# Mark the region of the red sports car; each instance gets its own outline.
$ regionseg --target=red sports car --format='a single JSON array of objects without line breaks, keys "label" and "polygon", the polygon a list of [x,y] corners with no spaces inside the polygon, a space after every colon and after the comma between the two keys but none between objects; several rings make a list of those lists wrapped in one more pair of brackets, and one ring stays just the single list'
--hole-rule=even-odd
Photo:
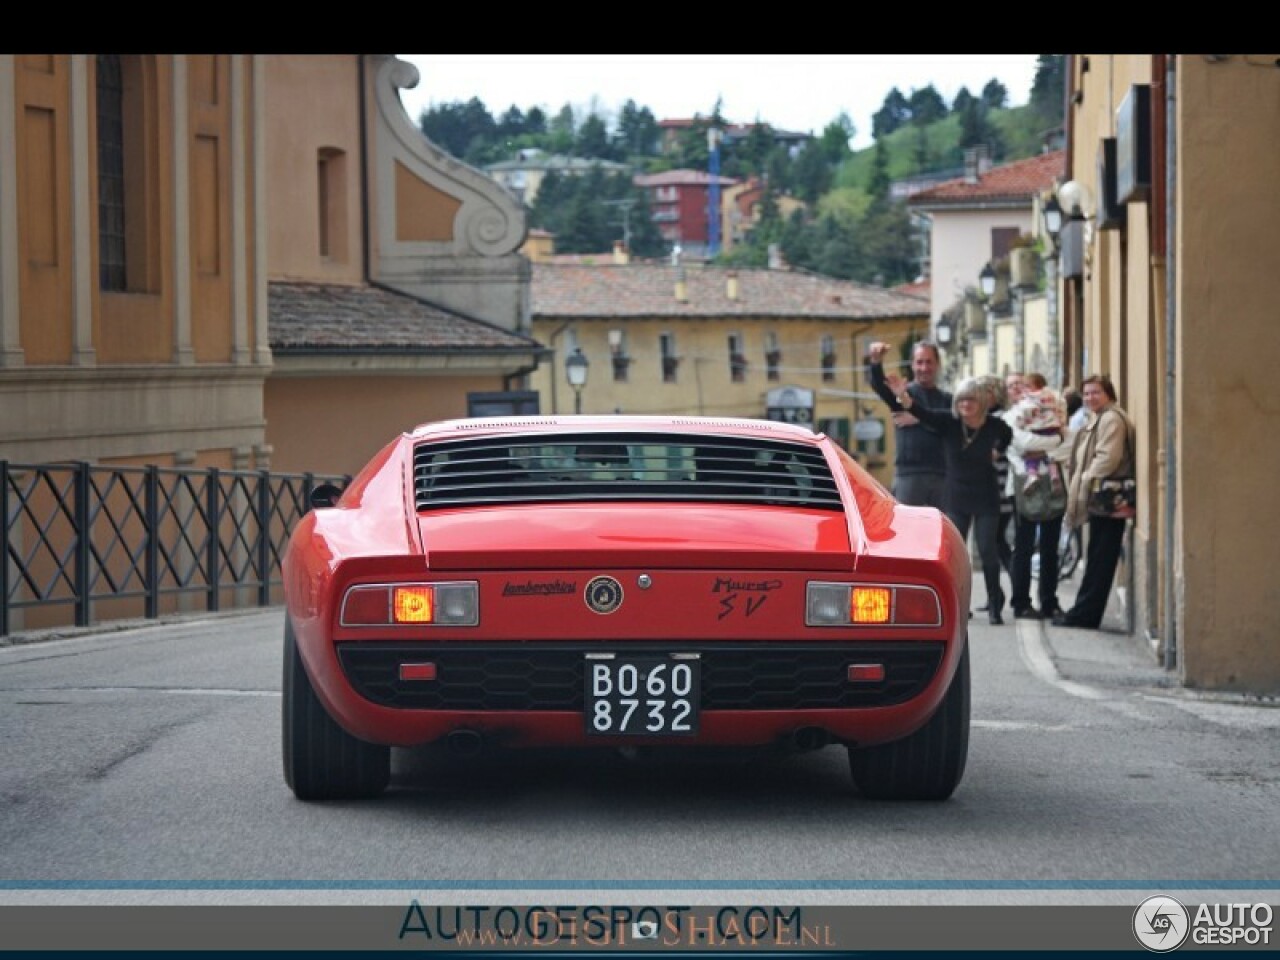
[{"label": "red sports car", "polygon": [[375,796],[389,785],[391,749],[441,741],[471,753],[487,746],[780,746],[797,750],[846,745],[854,782],[865,796],[942,801],[963,778],[971,705],[967,628],[971,578],[969,555],[955,527],[934,509],[902,506],[829,437],[768,420],[637,416],[464,419],[423,425],[387,444],[343,492],[323,486],[292,536],[282,563],[287,606],[283,685],[283,757],[286,782],[304,800]]}]

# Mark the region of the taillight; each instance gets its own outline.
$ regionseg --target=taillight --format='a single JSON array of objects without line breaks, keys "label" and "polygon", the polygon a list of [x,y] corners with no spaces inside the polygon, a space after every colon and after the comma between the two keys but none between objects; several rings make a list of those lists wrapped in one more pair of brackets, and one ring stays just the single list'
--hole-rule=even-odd
[{"label": "taillight", "polygon": [[811,582],[807,584],[806,607],[806,624],[810,626],[864,626],[931,627],[941,625],[940,602],[932,587],[914,585]]},{"label": "taillight", "polygon": [[359,585],[348,588],[343,600],[340,622],[342,626],[398,626],[431,625],[466,626],[478,624],[478,584],[472,581],[462,582]]}]

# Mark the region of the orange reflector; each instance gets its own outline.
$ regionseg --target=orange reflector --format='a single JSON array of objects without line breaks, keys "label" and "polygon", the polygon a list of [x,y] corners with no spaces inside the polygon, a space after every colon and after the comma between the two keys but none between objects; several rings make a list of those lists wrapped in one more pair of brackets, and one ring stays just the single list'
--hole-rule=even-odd
[{"label": "orange reflector", "polygon": [[880,682],[885,679],[886,673],[884,665],[877,663],[864,663],[860,664],[849,664],[847,671],[847,679],[851,682]]},{"label": "orange reflector", "polygon": [[888,623],[890,618],[891,598],[891,589],[884,587],[855,587],[851,590],[850,615],[852,623]]},{"label": "orange reflector", "polygon": [[433,589],[426,586],[396,586],[393,592],[393,620],[397,623],[431,623],[433,619]]},{"label": "orange reflector", "polygon": [[400,680],[422,680],[426,681],[435,680],[437,676],[437,667],[435,663],[428,662],[424,663],[401,663],[399,670]]}]

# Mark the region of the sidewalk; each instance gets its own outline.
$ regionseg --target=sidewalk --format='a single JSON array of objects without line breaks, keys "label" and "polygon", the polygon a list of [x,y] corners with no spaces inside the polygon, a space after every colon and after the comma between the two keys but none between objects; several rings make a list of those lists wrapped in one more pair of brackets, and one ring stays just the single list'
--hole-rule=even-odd
[{"label": "sidewalk", "polygon": [[[1031,619],[1015,620],[1007,600],[1003,612],[1004,626],[987,629],[1016,629],[1020,641],[1034,650],[1037,659],[1048,665],[1058,679],[1085,687],[1129,692],[1150,691],[1166,696],[1268,707],[1280,707],[1280,699],[1214,691],[1203,691],[1181,686],[1177,670],[1165,670],[1161,650],[1153,648],[1140,634],[1127,632],[1125,612],[1120,597],[1113,591],[1101,627],[1095,630],[1058,626],[1047,620]],[[1058,604],[1064,611],[1072,607],[1082,577],[1084,564],[1082,559],[1070,577],[1058,583]],[[975,567],[972,597],[973,623],[986,626],[987,614],[978,610],[988,600],[980,569]],[[1034,603],[1038,608],[1038,582],[1033,578],[1031,591]],[[1008,577],[1002,570],[1002,587],[1007,593],[1010,588]]]}]

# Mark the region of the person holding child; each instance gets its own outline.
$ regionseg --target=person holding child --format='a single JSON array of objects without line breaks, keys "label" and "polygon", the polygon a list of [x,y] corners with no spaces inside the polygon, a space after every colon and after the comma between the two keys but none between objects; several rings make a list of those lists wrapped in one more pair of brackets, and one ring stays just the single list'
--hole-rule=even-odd
[{"label": "person holding child", "polygon": [[[1016,518],[1011,597],[1011,606],[1016,619],[1049,618],[1062,613],[1057,598],[1059,563],[1059,542],[1066,502],[1066,481],[1064,470],[1071,451],[1065,406],[1040,373],[1025,374],[1023,396],[1010,410],[1006,418],[1012,430],[1010,452],[1010,488],[1018,494],[1019,507]],[[1030,593],[1032,558],[1038,549],[1040,560],[1039,589],[1040,610],[1032,605]]]}]

